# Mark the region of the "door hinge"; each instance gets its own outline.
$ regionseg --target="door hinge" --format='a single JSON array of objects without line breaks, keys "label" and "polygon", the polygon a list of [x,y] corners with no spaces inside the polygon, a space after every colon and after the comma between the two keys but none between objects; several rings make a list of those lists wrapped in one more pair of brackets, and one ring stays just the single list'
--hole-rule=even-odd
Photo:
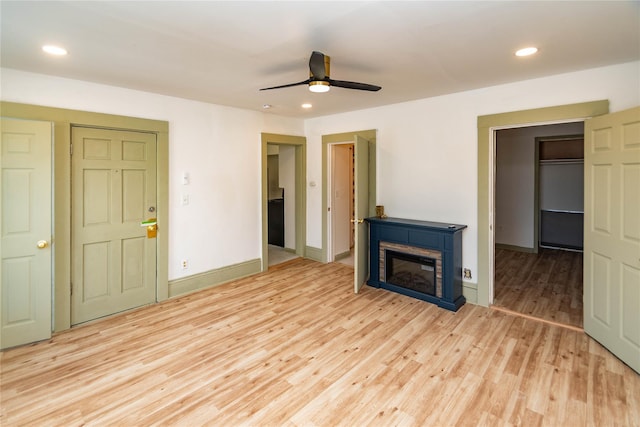
[{"label": "door hinge", "polygon": [[72,297],[73,293],[73,285],[74,284],[70,283],[70,294]]},{"label": "door hinge", "polygon": [[74,155],[73,154],[73,145],[71,142],[70,147],[70,151],[69,149],[70,153],[70,156]]}]

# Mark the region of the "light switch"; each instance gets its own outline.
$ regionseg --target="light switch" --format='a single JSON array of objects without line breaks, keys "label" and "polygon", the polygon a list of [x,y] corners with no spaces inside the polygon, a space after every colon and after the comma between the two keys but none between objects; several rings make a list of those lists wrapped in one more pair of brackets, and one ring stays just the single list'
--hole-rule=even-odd
[{"label": "light switch", "polygon": [[181,203],[184,207],[185,206],[189,204],[189,194],[183,194],[182,197]]},{"label": "light switch", "polygon": [[190,179],[189,174],[188,172],[183,172],[182,179],[182,184],[184,185],[188,185],[190,183]]}]

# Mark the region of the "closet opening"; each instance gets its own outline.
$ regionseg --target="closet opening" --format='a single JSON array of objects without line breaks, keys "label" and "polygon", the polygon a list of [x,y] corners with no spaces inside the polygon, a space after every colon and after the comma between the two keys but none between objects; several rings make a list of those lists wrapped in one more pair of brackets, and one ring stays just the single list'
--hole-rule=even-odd
[{"label": "closet opening", "polygon": [[584,169],[584,122],[575,122],[497,130],[495,137],[495,241],[494,306],[552,322],[577,328],[583,328],[583,255]]}]

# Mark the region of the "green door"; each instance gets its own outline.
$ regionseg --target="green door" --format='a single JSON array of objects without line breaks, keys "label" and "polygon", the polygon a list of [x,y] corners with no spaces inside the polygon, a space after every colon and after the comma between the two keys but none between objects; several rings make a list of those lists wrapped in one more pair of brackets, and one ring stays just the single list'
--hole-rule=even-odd
[{"label": "green door", "polygon": [[1,166],[0,183],[1,192],[0,205],[1,236],[0,243],[1,260],[0,273],[1,277],[0,300],[0,348],[6,348],[51,338],[52,277],[51,248],[52,226],[52,187],[51,183],[52,169],[52,124],[47,122],[7,119],[2,118],[0,129],[1,139],[0,162]]},{"label": "green door", "polygon": [[355,186],[354,190],[355,194],[355,217],[352,221],[355,226],[354,271],[354,290],[357,294],[368,277],[369,269],[368,259],[369,243],[369,237],[368,224],[362,220],[368,216],[369,210],[369,141],[359,136],[355,136],[354,140],[355,150]]},{"label": "green door", "polygon": [[640,107],[629,110],[596,117],[585,121],[585,182],[584,261],[584,330],[640,374]]},{"label": "green door", "polygon": [[156,217],[156,135],[150,133],[75,127],[72,131],[73,154],[72,159],[72,324],[76,324],[155,302],[156,298],[156,237],[147,238],[147,228],[141,226],[141,222]]}]

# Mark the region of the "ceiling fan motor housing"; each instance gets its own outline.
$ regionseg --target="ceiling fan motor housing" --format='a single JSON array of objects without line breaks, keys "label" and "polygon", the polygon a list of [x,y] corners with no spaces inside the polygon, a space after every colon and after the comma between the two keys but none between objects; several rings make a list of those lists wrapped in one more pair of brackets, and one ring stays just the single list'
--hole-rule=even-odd
[{"label": "ceiling fan motor housing", "polygon": [[324,76],[315,76],[310,66],[309,76],[312,80],[315,79],[329,79],[330,77],[330,56],[322,54],[324,58]]}]

